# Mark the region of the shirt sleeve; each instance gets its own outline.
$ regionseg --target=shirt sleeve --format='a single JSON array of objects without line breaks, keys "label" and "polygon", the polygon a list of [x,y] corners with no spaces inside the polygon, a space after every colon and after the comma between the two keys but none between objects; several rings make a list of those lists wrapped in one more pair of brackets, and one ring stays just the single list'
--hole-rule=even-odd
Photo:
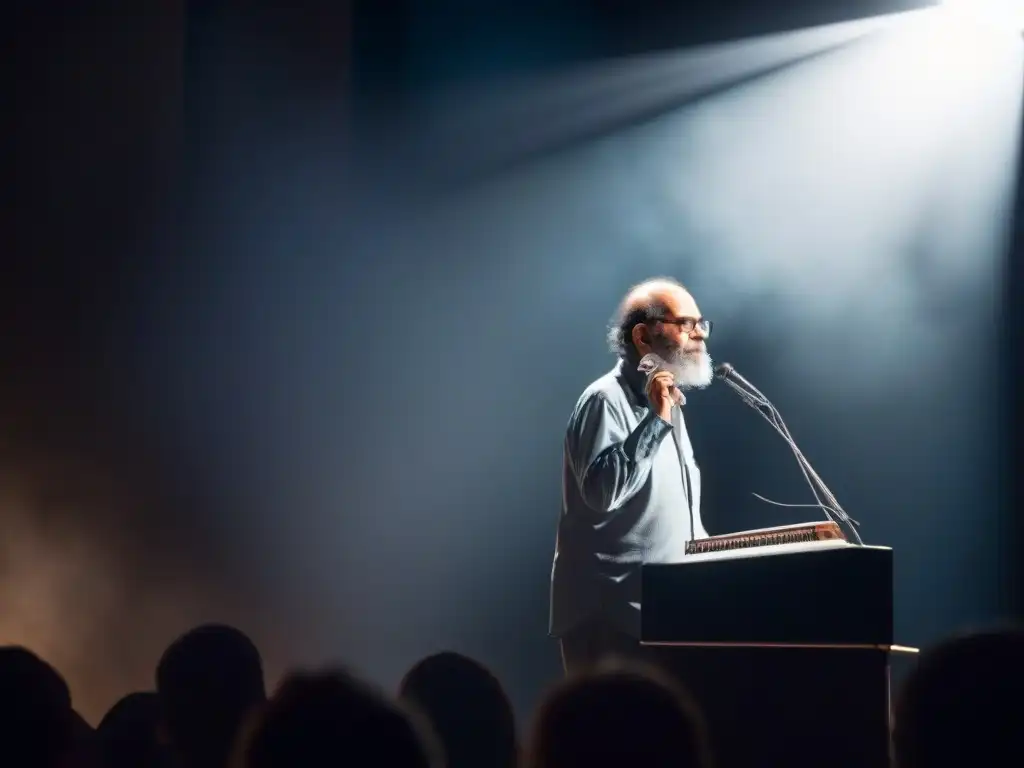
[{"label": "shirt sleeve", "polygon": [[603,395],[596,394],[581,402],[570,421],[566,439],[566,449],[581,496],[587,505],[595,510],[610,512],[622,506],[640,490],[648,479],[655,454],[662,441],[673,429],[672,425],[662,419],[652,411],[630,433],[622,413],[611,405]]}]

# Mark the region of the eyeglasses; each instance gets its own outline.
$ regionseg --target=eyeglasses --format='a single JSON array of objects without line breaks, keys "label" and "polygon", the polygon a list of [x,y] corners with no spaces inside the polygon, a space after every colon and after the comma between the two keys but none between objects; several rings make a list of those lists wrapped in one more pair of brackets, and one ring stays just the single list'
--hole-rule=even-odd
[{"label": "eyeglasses", "polygon": [[697,328],[705,338],[710,336],[713,326],[713,322],[705,318],[701,318],[683,317],[679,318],[665,317],[656,317],[655,320],[663,323],[677,325],[683,333],[690,334]]}]

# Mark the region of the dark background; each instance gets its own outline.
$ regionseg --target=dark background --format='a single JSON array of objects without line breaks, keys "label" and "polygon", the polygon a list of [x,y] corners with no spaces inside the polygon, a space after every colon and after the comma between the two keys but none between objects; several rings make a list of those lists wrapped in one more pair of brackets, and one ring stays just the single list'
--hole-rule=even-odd
[{"label": "dark background", "polygon": [[[0,473],[6,561],[0,562],[0,641],[34,642],[67,671],[84,710],[93,715],[130,687],[143,687],[162,644],[195,620],[236,620],[257,637],[274,673],[289,662],[347,656],[389,685],[402,666],[438,646],[459,645],[513,678],[516,702],[525,707],[558,668],[554,645],[543,639],[562,426],[576,394],[608,364],[599,330],[624,286],[665,265],[656,259],[603,267],[601,284],[567,312],[569,298],[584,290],[570,272],[559,281],[528,262],[493,263],[487,249],[410,248],[401,217],[387,206],[415,185],[395,163],[373,164],[388,145],[373,141],[421,93],[480,78],[555,71],[580,62],[755,36],[929,5],[922,2],[602,2],[521,0],[505,8],[455,0],[310,2],[283,11],[261,2],[165,3],[160,12],[92,4],[47,4],[4,13],[10,101],[3,274],[0,284]],[[850,447],[828,406],[766,373],[759,375],[841,499],[850,498],[869,540],[893,544],[906,565],[897,601],[906,643],[925,643],[962,625],[1021,612],[1017,456],[1020,280],[1019,211],[1014,222],[997,375],[1002,391],[990,429],[973,437],[992,465],[984,487],[899,492],[856,464],[873,446]],[[790,471],[784,452],[724,395],[708,392],[709,423],[693,425],[707,475],[709,527],[715,532],[792,521],[749,506],[749,489],[777,496],[771,478]],[[949,610],[914,611],[983,569],[999,583],[988,603],[972,614],[968,587]],[[948,557],[966,542],[940,534],[945,514],[974,518],[993,560]],[[935,418],[894,400],[880,405],[872,423],[899,422],[911,444]],[[761,338],[722,337],[728,353],[755,371]],[[490,343],[516,362],[494,373],[472,366]],[[771,455],[760,469],[730,466],[737,433],[750,455]],[[880,519],[868,509],[882,492],[906,519]],[[967,387],[935,400],[951,410],[982,396]],[[927,455],[919,478],[949,472],[944,458]],[[493,399],[478,394],[492,379],[514,382]],[[924,573],[963,568],[937,587]]]}]

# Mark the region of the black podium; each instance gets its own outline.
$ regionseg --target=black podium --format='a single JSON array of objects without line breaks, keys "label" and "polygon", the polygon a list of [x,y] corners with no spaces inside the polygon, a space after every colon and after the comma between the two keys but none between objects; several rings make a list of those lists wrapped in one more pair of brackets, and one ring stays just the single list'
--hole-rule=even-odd
[{"label": "black podium", "polygon": [[642,639],[660,663],[681,679],[699,700],[706,714],[719,768],[811,768],[883,768],[889,765],[890,664],[893,653],[917,653],[893,643],[892,550],[884,547],[840,545],[774,546],[692,557],[679,564],[642,566]]}]

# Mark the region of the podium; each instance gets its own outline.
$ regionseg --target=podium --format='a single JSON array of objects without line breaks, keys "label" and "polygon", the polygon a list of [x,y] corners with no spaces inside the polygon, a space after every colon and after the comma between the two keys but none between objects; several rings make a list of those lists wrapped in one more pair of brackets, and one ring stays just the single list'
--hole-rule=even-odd
[{"label": "podium", "polygon": [[703,706],[719,768],[811,768],[884,768],[889,765],[890,701],[890,663],[894,654],[915,654],[917,650],[893,644],[893,560],[891,548],[856,546],[837,541],[763,547],[691,556],[681,563],[642,566],[641,640],[651,656],[687,686]]}]

